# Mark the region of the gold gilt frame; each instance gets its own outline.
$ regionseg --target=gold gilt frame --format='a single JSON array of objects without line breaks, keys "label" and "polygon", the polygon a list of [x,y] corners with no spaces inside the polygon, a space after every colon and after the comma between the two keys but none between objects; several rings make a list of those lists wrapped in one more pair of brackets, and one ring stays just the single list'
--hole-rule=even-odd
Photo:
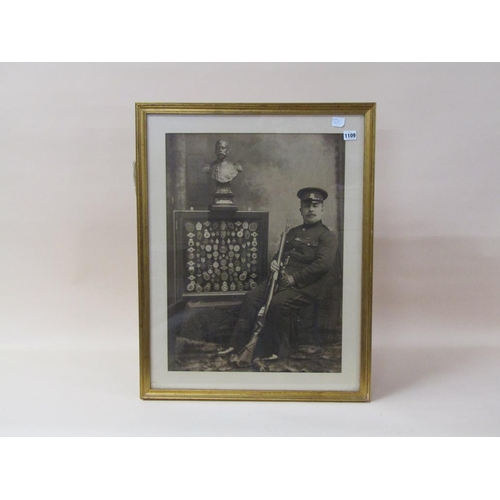
[{"label": "gold gilt frame", "polygon": [[[146,400],[205,400],[280,401],[365,402],[370,400],[371,364],[372,278],[374,192],[375,116],[375,103],[228,104],[224,103],[136,103],[136,173],[138,240],[140,347],[140,397]],[[258,388],[248,388],[248,384],[240,384],[237,376],[231,372],[218,373],[217,378],[207,373],[187,374],[169,371],[167,362],[164,366],[153,359],[162,359],[164,346],[162,336],[167,334],[167,326],[156,319],[157,302],[152,300],[152,287],[157,278],[157,272],[152,276],[152,258],[162,260],[161,245],[152,245],[152,239],[156,234],[151,222],[164,201],[159,198],[167,195],[165,189],[149,183],[155,170],[168,170],[167,160],[159,162],[151,158],[165,155],[165,142],[153,142],[152,138],[170,133],[169,125],[174,124],[183,134],[185,124],[199,121],[201,132],[211,133],[210,122],[204,121],[208,116],[227,124],[226,131],[232,133],[233,123],[245,116],[249,121],[257,119],[276,123],[274,133],[281,133],[278,119],[285,120],[292,118],[304,134],[316,132],[309,124],[311,118],[328,121],[331,133],[341,133],[351,129],[350,123],[357,124],[358,142],[345,140],[345,148],[358,148],[357,163],[351,168],[360,170],[357,189],[360,206],[357,225],[359,252],[354,258],[359,264],[357,283],[359,290],[356,303],[351,304],[356,331],[346,331],[341,335],[358,339],[352,349],[356,356],[344,360],[343,353],[341,374],[314,374],[316,381],[310,386],[300,383],[301,373],[279,373],[279,383],[267,383],[267,379],[274,380],[269,373],[258,373]],[[350,368],[349,363],[353,365],[355,383],[333,382]],[[345,154],[345,171],[351,170],[350,155]],[[290,198],[297,200],[290,187]],[[227,381],[221,385],[210,380]],[[191,377],[197,377],[198,382],[190,382]],[[338,119],[334,126],[333,118]]]}]

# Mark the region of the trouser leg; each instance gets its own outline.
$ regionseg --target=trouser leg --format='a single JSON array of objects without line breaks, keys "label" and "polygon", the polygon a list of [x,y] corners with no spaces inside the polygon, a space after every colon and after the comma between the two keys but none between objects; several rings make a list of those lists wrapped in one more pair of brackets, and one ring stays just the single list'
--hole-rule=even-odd
[{"label": "trouser leg", "polygon": [[300,293],[294,289],[287,289],[277,293],[271,302],[266,320],[266,327],[262,332],[260,339],[260,345],[256,356],[268,357],[272,354],[276,354],[281,357],[287,357],[291,351],[290,344],[290,337],[292,326],[291,311],[300,309],[313,303],[313,299]]}]

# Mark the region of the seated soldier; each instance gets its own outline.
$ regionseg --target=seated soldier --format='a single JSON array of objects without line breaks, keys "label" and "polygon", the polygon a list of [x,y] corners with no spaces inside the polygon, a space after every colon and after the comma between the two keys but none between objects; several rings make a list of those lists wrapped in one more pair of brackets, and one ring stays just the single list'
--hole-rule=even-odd
[{"label": "seated soldier", "polygon": [[[287,357],[290,351],[291,310],[307,307],[323,296],[325,279],[328,272],[332,270],[337,249],[337,239],[334,233],[322,223],[324,208],[324,201],[328,196],[327,191],[314,187],[300,189],[297,194],[300,200],[300,211],[304,224],[291,229],[286,236],[281,266],[279,268],[275,254],[270,267],[272,272],[279,271],[278,289],[272,300],[267,314],[264,328],[259,336],[255,357],[268,358]],[[258,312],[266,300],[267,283],[261,283],[244,297],[237,322],[233,331],[229,347],[219,352],[220,356],[240,352],[251,339]]]}]

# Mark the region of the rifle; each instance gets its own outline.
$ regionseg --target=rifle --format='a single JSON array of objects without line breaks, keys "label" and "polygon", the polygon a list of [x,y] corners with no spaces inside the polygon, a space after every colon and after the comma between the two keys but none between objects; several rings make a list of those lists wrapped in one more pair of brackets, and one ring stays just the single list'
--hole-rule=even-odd
[{"label": "rifle", "polygon": [[[237,355],[233,361],[238,366],[247,366],[251,364],[253,359],[259,335],[265,324],[266,318],[270,304],[277,288],[279,275],[279,270],[273,272],[268,282],[265,295],[265,300],[263,305],[260,309],[258,313],[252,335],[249,341]],[[284,231],[281,236],[277,260],[278,266],[281,267],[281,265],[286,238],[290,222],[288,219]]]}]

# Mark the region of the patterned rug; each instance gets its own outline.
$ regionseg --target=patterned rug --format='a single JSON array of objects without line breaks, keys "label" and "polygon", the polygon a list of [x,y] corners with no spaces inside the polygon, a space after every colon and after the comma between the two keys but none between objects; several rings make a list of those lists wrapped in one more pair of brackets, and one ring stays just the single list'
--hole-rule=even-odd
[{"label": "patterned rug", "polygon": [[170,364],[169,369],[173,371],[243,371],[272,372],[337,373],[341,372],[341,342],[334,342],[320,346],[304,345],[300,346],[287,358],[279,358],[275,360],[258,360],[248,367],[239,367],[231,360],[231,356],[220,356],[217,351],[222,347],[218,344],[192,340],[180,337],[177,341],[175,357]]}]

